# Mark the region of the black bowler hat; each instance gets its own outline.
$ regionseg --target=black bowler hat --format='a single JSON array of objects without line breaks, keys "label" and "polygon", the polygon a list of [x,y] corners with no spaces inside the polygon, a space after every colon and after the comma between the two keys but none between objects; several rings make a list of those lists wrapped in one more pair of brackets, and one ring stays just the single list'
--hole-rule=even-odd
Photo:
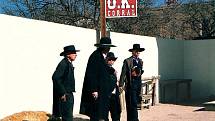
[{"label": "black bowler hat", "polygon": [[71,53],[75,53],[80,51],[81,50],[76,50],[74,45],[68,45],[70,46],[66,46],[62,49],[64,49],[64,51],[60,53],[60,56],[64,56],[70,54]]},{"label": "black bowler hat", "polygon": [[116,47],[116,46],[111,44],[111,39],[108,37],[103,37],[100,39],[100,43],[94,44],[94,46],[99,47]]},{"label": "black bowler hat", "polygon": [[145,50],[145,48],[140,48],[140,44],[133,44],[133,48],[128,50],[131,52],[134,50],[141,52]]},{"label": "black bowler hat", "polygon": [[114,60],[114,62],[117,58],[117,56],[116,58],[113,52],[108,52],[106,58],[109,60]]}]

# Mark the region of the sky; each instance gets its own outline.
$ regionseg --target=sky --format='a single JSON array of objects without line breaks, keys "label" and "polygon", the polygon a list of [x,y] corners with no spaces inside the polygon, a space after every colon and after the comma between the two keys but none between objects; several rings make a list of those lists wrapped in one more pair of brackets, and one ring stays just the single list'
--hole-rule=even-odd
[{"label": "sky", "polygon": [[0,9],[0,14],[2,14],[2,12],[3,12],[1,8]]},{"label": "sky", "polygon": [[0,14],[3,12],[1,8],[1,6],[5,0],[0,0]]}]

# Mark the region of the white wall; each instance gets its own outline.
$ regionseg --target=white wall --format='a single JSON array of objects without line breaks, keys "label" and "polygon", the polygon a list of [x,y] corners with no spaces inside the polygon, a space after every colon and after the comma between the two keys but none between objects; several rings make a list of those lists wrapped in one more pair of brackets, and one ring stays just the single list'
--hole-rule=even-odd
[{"label": "white wall", "polygon": [[158,49],[159,61],[159,73],[161,76],[161,80],[164,79],[181,78],[183,78],[184,74],[184,41],[180,40],[176,40],[168,39],[157,38]]},{"label": "white wall", "polygon": [[[160,82],[167,79],[177,79],[184,78],[184,41],[180,40],[167,39],[157,38],[158,50],[158,60],[159,66],[158,64],[159,72],[159,73],[161,76]],[[174,102],[175,100],[175,85],[169,85],[165,92],[165,102]],[[161,101],[164,101],[161,93],[160,97]]]},{"label": "white wall", "polygon": [[[0,94],[1,100],[0,107],[0,119],[4,117],[18,112],[31,110],[32,111],[46,111],[51,113],[52,107],[52,83],[51,76],[62,57],[58,55],[63,51],[63,47],[70,44],[75,44],[76,48],[81,50],[77,57],[76,61],[74,63],[75,69],[76,87],[74,111],[74,115],[78,113],[79,109],[83,79],[88,58],[91,53],[96,49],[94,46],[96,39],[95,30],[81,28],[59,24],[41,21],[27,19],[9,16],[0,14],[0,53],[1,57],[0,68]],[[141,53],[141,56],[144,60],[144,67],[145,71],[144,76],[158,75],[158,51],[156,39],[152,37],[115,33],[111,33],[112,42],[118,47],[111,49],[118,57],[115,66],[120,75],[123,58],[124,59],[128,57],[132,54],[127,50],[131,48],[133,43],[140,43],[141,47],[145,47],[145,51]]]},{"label": "white wall", "polygon": [[[159,73],[161,76],[161,81],[166,79],[183,78],[192,79],[191,88],[191,94],[193,99],[200,98],[205,98],[215,94],[215,80],[214,82],[215,76],[215,53],[214,55],[215,49],[215,39],[207,40],[172,40],[157,38],[158,50],[158,54],[159,56],[158,60],[159,66]],[[167,92],[167,98],[169,98],[170,99],[165,101],[170,101],[175,100],[175,87],[173,86],[169,86],[169,87],[166,92]],[[185,84],[184,86],[180,86],[181,90],[182,90],[182,94],[187,95],[183,91]]]},{"label": "white wall", "polygon": [[185,50],[184,57],[185,64],[184,67],[184,77],[187,78],[191,78],[193,79],[192,86],[192,94],[193,98],[206,97],[213,95],[215,95],[215,53],[214,55],[215,49],[215,40],[211,39],[212,40],[195,40],[185,41],[184,52]]}]

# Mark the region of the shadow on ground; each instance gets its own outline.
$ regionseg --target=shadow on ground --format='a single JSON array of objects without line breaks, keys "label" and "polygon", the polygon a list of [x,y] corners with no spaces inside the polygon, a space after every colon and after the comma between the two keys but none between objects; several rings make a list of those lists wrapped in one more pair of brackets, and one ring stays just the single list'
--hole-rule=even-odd
[{"label": "shadow on ground", "polygon": [[162,102],[160,103],[167,104],[174,104],[178,105],[191,106],[197,106],[195,107],[203,106],[203,103],[213,101],[215,100],[215,96],[211,96],[204,98],[192,99],[180,100],[176,102],[177,101],[170,101]]},{"label": "shadow on ground", "polygon": [[177,104],[174,100],[174,102],[162,102],[160,103],[167,104],[172,104],[176,105],[189,106],[198,107],[202,107],[196,110],[194,110],[194,112],[199,111],[215,111],[215,109],[210,109],[205,107],[204,104],[204,103],[212,101],[215,101],[215,96],[208,96],[210,97],[196,99],[184,100],[178,101]]},{"label": "shadow on ground", "polygon": [[[63,121],[59,118],[56,118],[49,114],[47,114],[48,118],[48,120],[46,121]],[[90,120],[83,117],[84,118],[80,117],[75,117],[74,116],[73,121],[90,121]]]},{"label": "shadow on ground", "polygon": [[74,118],[74,120],[72,121],[91,121],[88,119],[78,118]]}]

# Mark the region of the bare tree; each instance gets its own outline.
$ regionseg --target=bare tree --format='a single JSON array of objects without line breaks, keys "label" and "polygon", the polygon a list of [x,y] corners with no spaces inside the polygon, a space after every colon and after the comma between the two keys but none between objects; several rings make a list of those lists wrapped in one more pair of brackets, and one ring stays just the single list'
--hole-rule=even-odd
[{"label": "bare tree", "polygon": [[[212,0],[205,2],[205,0],[194,0],[187,2],[184,0],[166,0],[167,5],[156,6],[156,0],[137,0],[138,4],[138,16],[130,18],[107,18],[107,27],[112,31],[125,33],[159,37],[167,38],[182,39],[205,38],[215,38],[215,0]],[[99,20],[100,14],[100,5],[99,0],[6,0],[5,4],[0,5],[4,12],[6,14],[41,20],[42,20],[83,27],[87,28],[98,29],[100,28],[100,24]]]},{"label": "bare tree", "polygon": [[196,33],[192,33],[193,35],[192,39],[193,38],[213,38],[215,35],[214,36],[215,30],[215,20],[214,16],[215,12],[215,8],[214,1],[210,1],[212,2],[202,2],[201,4],[197,3],[190,3],[185,5],[184,8],[184,13],[187,17],[187,18],[184,25],[188,26],[193,30],[191,31]]},{"label": "bare tree", "polygon": [[3,10],[5,14],[24,17],[29,18],[43,20],[48,21],[65,24],[79,26],[85,27],[94,28],[94,26],[98,24],[99,10],[99,5],[97,0],[6,0],[5,4],[0,6]]}]

